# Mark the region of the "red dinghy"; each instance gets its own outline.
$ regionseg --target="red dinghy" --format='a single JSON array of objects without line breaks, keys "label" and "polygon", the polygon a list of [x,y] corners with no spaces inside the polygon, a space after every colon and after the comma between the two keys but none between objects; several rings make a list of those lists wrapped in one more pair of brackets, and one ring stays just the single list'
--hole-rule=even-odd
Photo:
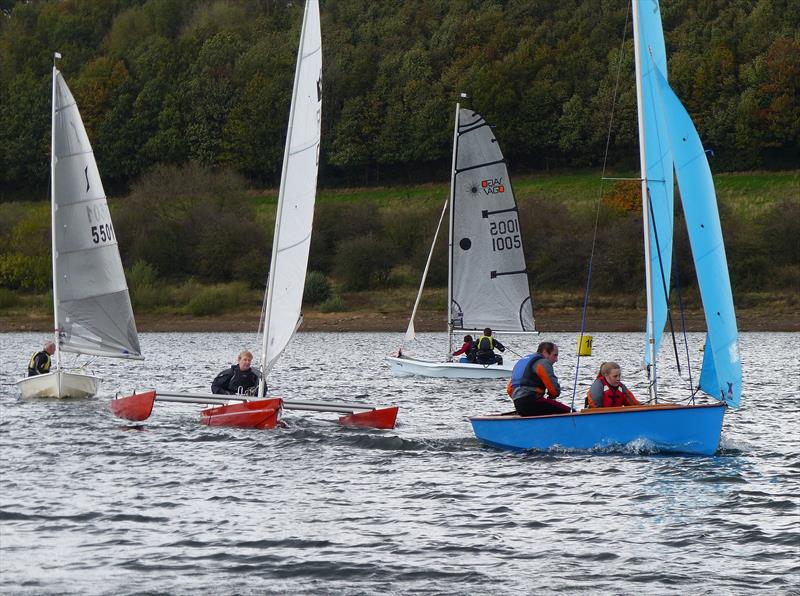
[{"label": "red dinghy", "polygon": [[147,392],[114,399],[110,402],[110,407],[113,413],[118,417],[133,421],[142,421],[147,419],[151,415],[156,397],[156,391],[152,390]]},{"label": "red dinghy", "polygon": [[394,429],[399,408],[395,406],[390,408],[376,409],[363,412],[353,413],[339,418],[339,423],[345,426],[375,428],[378,429]]},{"label": "red dinghy", "polygon": [[219,426],[264,429],[275,428],[279,422],[282,409],[282,398],[271,398],[214,407],[202,411],[200,423],[210,426]]}]

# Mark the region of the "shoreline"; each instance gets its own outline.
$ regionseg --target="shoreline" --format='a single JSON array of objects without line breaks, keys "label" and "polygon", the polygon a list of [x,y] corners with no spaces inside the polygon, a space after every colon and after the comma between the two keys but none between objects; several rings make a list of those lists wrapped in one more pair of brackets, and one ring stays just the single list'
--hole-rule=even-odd
[{"label": "shoreline", "polygon": [[[226,313],[214,316],[201,317],[171,313],[167,314],[143,314],[136,317],[138,332],[235,332],[256,331],[260,317],[251,313]],[[312,311],[305,313],[300,332],[404,332],[408,324],[408,314],[386,313],[363,310],[354,310],[345,312],[327,313]],[[738,331],[751,332],[800,332],[800,315],[795,312],[771,309],[756,308],[737,310]],[[588,310],[586,328],[587,332],[639,332],[643,330],[645,313],[636,309],[607,308]],[[581,324],[581,308],[549,308],[536,311],[536,329],[541,332],[579,332]],[[52,325],[51,317],[37,314],[25,316],[0,315],[0,333],[19,332],[50,332]],[[445,331],[445,322],[440,311],[419,311],[415,320],[415,329],[421,332]],[[705,331],[705,324],[702,311],[687,311],[684,315],[687,331]],[[680,323],[676,320],[676,328],[680,330]]]}]

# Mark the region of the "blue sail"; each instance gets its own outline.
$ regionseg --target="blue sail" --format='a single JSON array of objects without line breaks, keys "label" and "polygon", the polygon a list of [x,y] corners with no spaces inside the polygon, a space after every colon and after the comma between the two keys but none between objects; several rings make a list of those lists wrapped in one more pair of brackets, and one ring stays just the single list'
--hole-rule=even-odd
[{"label": "blue sail", "polygon": [[741,399],[741,362],[738,347],[738,334],[726,257],[712,176],[701,141],[688,113],[663,76],[657,75],[664,114],[669,125],[670,142],[675,162],[675,168],[708,330],[700,381],[700,389],[733,407],[738,407]]},{"label": "blue sail", "polygon": [[[646,174],[649,199],[652,210],[650,221],[650,269],[652,273],[652,309],[654,336],[654,355],[658,352],[667,317],[667,298],[669,292],[673,242],[674,202],[673,160],[668,137],[666,120],[660,105],[658,75],[667,78],[666,54],[658,0],[649,0],[640,4],[638,29],[642,72],[641,77],[642,89]],[[650,364],[649,350],[645,349],[644,364]],[[645,346],[649,346],[650,332],[648,327]]]}]

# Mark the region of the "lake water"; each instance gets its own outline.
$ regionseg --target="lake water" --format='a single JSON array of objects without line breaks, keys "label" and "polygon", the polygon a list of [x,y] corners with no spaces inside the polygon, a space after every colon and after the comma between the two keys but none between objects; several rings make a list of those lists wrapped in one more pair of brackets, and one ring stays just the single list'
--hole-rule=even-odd
[{"label": "lake water", "polygon": [[[106,380],[97,398],[83,401],[21,401],[12,385],[45,334],[0,334],[0,486],[0,590],[3,594],[394,593],[498,594],[585,593],[708,594],[799,594],[800,582],[800,333],[742,333],[741,348],[745,374],[743,408],[726,414],[721,448],[714,458],[652,454],[638,445],[603,453],[509,453],[481,446],[474,438],[467,417],[509,410],[503,382],[392,378],[381,359],[397,349],[401,334],[298,334],[269,380],[275,394],[291,398],[347,399],[401,407],[396,430],[387,431],[339,428],[332,414],[286,413],[287,428],[265,431],[205,427],[197,423],[199,406],[157,403],[152,418],[140,425],[117,420],[108,410],[108,399],[117,391],[148,388],[208,390],[210,381],[243,347],[255,348],[254,334],[142,333],[145,362],[96,361],[91,367]],[[644,393],[638,334],[595,334],[593,357],[582,359],[578,397],[580,403],[602,359],[620,361],[625,382],[641,397]],[[556,369],[569,397],[575,374],[575,334],[551,334],[527,341],[554,340],[562,346]],[[661,368],[665,392],[682,398],[687,384],[664,355]],[[443,352],[444,334],[422,334],[416,354],[434,356]],[[690,334],[689,351],[696,363],[703,336]]]}]

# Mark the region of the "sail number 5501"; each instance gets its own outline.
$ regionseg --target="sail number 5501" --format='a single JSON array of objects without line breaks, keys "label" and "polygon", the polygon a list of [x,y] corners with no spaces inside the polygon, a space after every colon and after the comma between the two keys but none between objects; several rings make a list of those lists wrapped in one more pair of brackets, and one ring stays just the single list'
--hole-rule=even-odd
[{"label": "sail number 5501", "polygon": [[492,248],[494,252],[508,250],[521,247],[521,239],[519,233],[518,221],[515,219],[503,220],[490,223],[490,233],[492,237]]},{"label": "sail number 5501", "polygon": [[106,223],[95,226],[91,226],[91,235],[93,243],[97,244],[101,242],[106,242],[114,240],[114,235],[113,228],[110,223]]}]

